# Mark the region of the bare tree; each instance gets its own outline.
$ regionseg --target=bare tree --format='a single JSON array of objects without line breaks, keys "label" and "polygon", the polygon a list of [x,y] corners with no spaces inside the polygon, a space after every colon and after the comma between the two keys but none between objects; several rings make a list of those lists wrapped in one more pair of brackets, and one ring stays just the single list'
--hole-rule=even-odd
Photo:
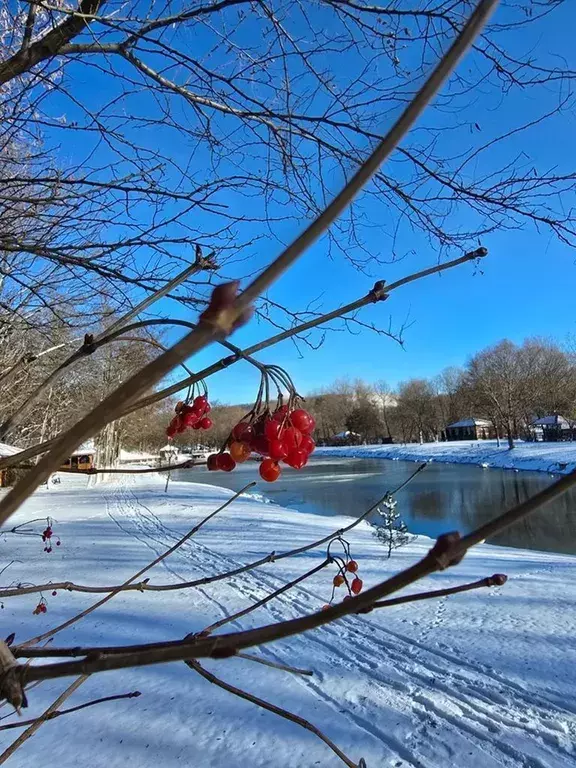
[{"label": "bare tree", "polygon": [[[106,0],[24,1],[3,7],[1,20],[0,107],[3,166],[0,188],[0,211],[4,224],[0,239],[0,269],[11,283],[19,283],[44,302],[47,282],[73,290],[77,308],[88,302],[95,283],[116,308],[132,301],[135,292],[158,289],[198,243],[217,251],[218,263],[228,275],[249,274],[270,238],[284,239],[286,228],[316,215],[339,183],[360,165],[368,148],[382,137],[382,126],[405,105],[429,68],[429,52],[444,50],[470,10],[469,0],[412,3],[410,9],[345,0],[322,0],[311,9],[298,2],[223,0],[201,4],[182,1],[118,9]],[[465,247],[490,231],[531,225],[546,228],[566,243],[574,243],[573,172],[536,167],[515,149],[520,138],[570,108],[569,89],[575,75],[543,51],[536,53],[522,35],[555,14],[561,24],[568,1],[523,6],[513,2],[484,31],[467,63],[432,106],[427,116],[365,193],[328,232],[327,248],[361,270],[394,259],[402,236],[418,231],[441,249]],[[529,91],[542,110],[504,127],[478,124],[479,84],[483,111],[499,106],[503,89],[509,98]],[[269,297],[260,311],[271,322],[285,326],[315,316],[311,308],[281,306]],[[205,301],[207,278],[190,280],[177,297],[194,308]],[[383,245],[377,252],[368,246],[375,227]],[[84,82],[92,77],[99,83],[86,100]],[[343,323],[349,327],[357,321],[355,314]],[[453,146],[467,147],[456,155]]]}]

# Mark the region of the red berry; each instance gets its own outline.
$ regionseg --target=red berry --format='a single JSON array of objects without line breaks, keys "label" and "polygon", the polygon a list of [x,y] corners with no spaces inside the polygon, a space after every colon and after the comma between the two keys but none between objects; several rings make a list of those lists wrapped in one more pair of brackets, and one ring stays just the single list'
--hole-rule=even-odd
[{"label": "red berry", "polygon": [[363,585],[363,581],[359,578],[355,577],[352,582],[350,587],[352,592],[356,595],[359,594],[362,589]]},{"label": "red berry", "polygon": [[298,470],[305,466],[308,460],[308,454],[302,450],[298,449],[290,452],[284,460],[285,463],[294,468]]},{"label": "red berry", "polygon": [[249,445],[243,442],[235,441],[230,444],[229,449],[230,453],[232,457],[237,463],[241,463],[245,461],[250,457],[251,449]]},{"label": "red berry", "polygon": [[201,396],[197,396],[193,402],[193,406],[194,410],[200,411],[204,414],[207,403],[208,405],[208,400],[206,396],[202,395]]},{"label": "red berry", "polygon": [[211,410],[211,406],[209,402],[207,402],[205,407],[204,409],[204,413],[205,415],[209,413]]},{"label": "red berry", "polygon": [[239,441],[249,443],[254,436],[254,430],[251,424],[247,422],[240,422],[232,429],[232,435],[233,439]]},{"label": "red berry", "polygon": [[173,438],[176,433],[176,428],[170,425],[166,429],[166,434],[169,439]]},{"label": "red berry", "polygon": [[210,471],[215,471],[219,469],[219,453],[215,453],[208,456],[207,461],[207,469]]},{"label": "red berry", "polygon": [[199,415],[195,411],[191,410],[184,414],[183,418],[185,426],[190,428],[195,426],[199,419]]},{"label": "red berry", "polygon": [[285,429],[283,433],[282,438],[289,452],[298,448],[302,440],[302,433],[295,427],[292,426]]},{"label": "red berry", "polygon": [[269,455],[271,459],[278,461],[284,459],[288,455],[288,451],[285,444],[283,440],[277,439],[270,441],[269,446]]},{"label": "red berry", "polygon": [[303,434],[301,443],[299,447],[309,455],[315,450],[316,445],[313,439],[307,434]]},{"label": "red berry", "polygon": [[233,470],[236,466],[236,463],[232,457],[229,453],[220,453],[218,460],[218,468],[224,471],[229,472]]},{"label": "red berry", "polygon": [[270,441],[281,438],[283,427],[281,423],[272,419],[267,419],[264,425],[264,434]]},{"label": "red berry", "polygon": [[182,419],[179,424],[177,430],[178,433],[182,433],[186,431],[187,427],[187,426],[184,420]]},{"label": "red berry", "polygon": [[263,435],[256,435],[251,441],[250,445],[252,449],[256,452],[264,456],[269,456],[269,440]]},{"label": "red berry", "polygon": [[273,420],[280,422],[284,421],[286,419],[288,412],[288,405],[283,405],[275,411],[272,417]]},{"label": "red berry", "polygon": [[262,460],[259,469],[259,473],[263,480],[269,482],[273,482],[277,480],[281,473],[280,467],[277,462],[269,458]]},{"label": "red berry", "polygon": [[346,565],[346,569],[347,571],[352,573],[356,573],[358,569],[358,563],[354,560],[350,560]]},{"label": "red berry", "polygon": [[199,428],[204,429],[202,430],[207,430],[211,428],[213,424],[212,420],[209,417],[205,416],[200,420],[199,424]]},{"label": "red berry", "polygon": [[306,432],[310,431],[312,419],[309,413],[303,409],[295,409],[290,415],[290,420],[291,424],[302,432]]},{"label": "red berry", "polygon": [[333,583],[334,587],[338,587],[342,586],[345,582],[345,578],[340,573],[333,578]]}]

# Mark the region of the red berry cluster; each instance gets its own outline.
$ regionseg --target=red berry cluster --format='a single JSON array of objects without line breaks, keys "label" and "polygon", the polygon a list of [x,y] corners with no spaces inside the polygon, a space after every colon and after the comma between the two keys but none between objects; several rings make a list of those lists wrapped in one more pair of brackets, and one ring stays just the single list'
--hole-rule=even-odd
[{"label": "red berry cluster", "polygon": [[[42,534],[42,540],[45,545],[43,551],[48,553],[52,552],[52,543],[54,536],[50,521],[48,521],[47,526]],[[60,547],[61,543],[59,538],[55,536],[55,545]]]},{"label": "red berry cluster", "polygon": [[208,401],[207,395],[199,395],[194,399],[192,404],[185,402],[178,402],[175,408],[176,415],[174,416],[166,430],[166,434],[170,440],[178,433],[183,433],[189,428],[197,430],[209,430],[212,426],[212,421],[207,415],[211,409],[210,403]]},{"label": "red berry cluster", "polygon": [[[335,590],[341,586],[345,585],[349,593],[344,597],[343,602],[360,593],[363,587],[363,581],[357,576],[358,568],[358,562],[350,557],[350,547],[347,541],[338,536],[337,538],[331,541],[327,553],[330,560],[336,564],[339,570],[338,574],[332,578],[332,594],[330,603],[334,600]],[[340,543],[344,550],[344,557],[330,555],[330,547],[336,542]],[[330,604],[325,604],[322,609],[328,609]]]},{"label": "red berry cluster", "polygon": [[228,452],[221,451],[208,457],[207,466],[209,470],[217,470],[232,471],[237,464],[245,461],[254,453],[264,457],[260,464],[259,473],[263,480],[270,482],[277,480],[281,473],[280,461],[295,469],[300,469],[305,466],[310,455],[315,450],[315,443],[311,435],[315,427],[315,419],[302,408],[290,409],[288,405],[280,405],[272,414],[268,411],[249,420],[243,420],[234,427],[227,441]]},{"label": "red berry cluster", "polygon": [[33,615],[38,615],[42,613],[46,613],[47,611],[47,606],[46,602],[44,598],[41,598],[39,602],[36,606],[33,611]]}]

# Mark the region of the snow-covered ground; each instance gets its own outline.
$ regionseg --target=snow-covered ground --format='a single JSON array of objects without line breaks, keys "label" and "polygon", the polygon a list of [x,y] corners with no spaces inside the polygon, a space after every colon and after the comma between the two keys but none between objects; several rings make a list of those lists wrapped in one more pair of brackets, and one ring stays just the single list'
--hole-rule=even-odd
[{"label": "snow-covered ground", "polygon": [[[512,768],[568,768],[576,759],[576,558],[483,545],[471,552],[460,565],[426,579],[417,589],[446,587],[502,571],[510,576],[507,585],[348,618],[302,636],[252,650],[263,658],[313,670],[312,677],[300,677],[238,658],[206,662],[206,667],[230,682],[310,720],[336,742],[356,763],[362,756],[369,768]],[[141,690],[140,698],[107,703],[47,723],[7,761],[11,768],[89,766],[93,768],[173,768],[180,766],[241,768],[303,768],[343,764],[316,736],[206,682],[180,662],[165,665],[97,675],[87,681],[64,706],[71,706],[102,696]],[[114,584],[123,581],[231,495],[226,489],[188,483],[171,483],[166,495],[163,480],[155,475],[86,487],[79,478],[65,478],[59,486],[38,491],[19,513],[16,522],[50,514],[63,546],[44,554],[40,540],[8,535],[2,539],[2,565],[15,561],[2,575],[1,583],[71,579],[84,584]],[[124,593],[57,637],[55,645],[117,644],[177,639],[249,605],[321,562],[326,552],[321,548],[200,588],[184,591]],[[308,515],[260,501],[257,488],[219,514],[175,554],[149,574],[153,583],[175,583],[231,569],[274,551],[278,553],[321,537],[345,524],[347,519]],[[33,595],[3,600],[2,637],[14,630],[20,642],[63,621],[95,601],[88,594],[47,592],[48,610],[45,615],[31,615],[38,598]],[[333,570],[329,568],[221,631],[251,627],[315,611],[329,599]],[[365,523],[347,536],[367,586],[421,557],[431,543],[422,537],[394,554],[390,560]],[[47,681],[30,691],[28,717],[39,714],[72,680]],[[1,731],[2,749],[12,742],[18,731]]]},{"label": "snow-covered ground", "polygon": [[496,440],[484,440],[480,441],[452,441],[420,444],[416,443],[385,445],[370,445],[335,447],[318,447],[314,455],[333,455],[343,457],[368,458],[379,458],[414,461],[433,461],[449,463],[464,463],[504,469],[532,470],[559,473],[568,473],[576,468],[576,442],[527,442],[517,441],[514,449],[510,451],[504,439],[498,447]]}]

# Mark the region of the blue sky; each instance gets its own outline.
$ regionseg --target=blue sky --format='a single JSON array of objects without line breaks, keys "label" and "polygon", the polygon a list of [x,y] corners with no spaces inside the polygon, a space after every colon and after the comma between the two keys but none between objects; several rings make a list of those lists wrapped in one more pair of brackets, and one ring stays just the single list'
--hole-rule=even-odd
[{"label": "blue sky", "polygon": [[[340,377],[359,377],[368,381],[385,380],[392,385],[409,378],[434,376],[447,366],[464,364],[472,353],[505,337],[518,341],[530,335],[553,336],[562,341],[568,333],[576,333],[576,318],[572,298],[576,291],[576,251],[555,239],[548,229],[529,226],[522,230],[493,232],[480,241],[489,251],[479,273],[471,263],[400,289],[385,302],[362,311],[361,319],[384,327],[411,324],[404,332],[405,347],[363,328],[354,334],[342,332],[328,333],[322,346],[316,350],[287,341],[258,355],[263,362],[275,362],[289,371],[302,394],[310,393]],[[360,273],[342,258],[328,258],[325,240],[318,243],[269,292],[270,299],[294,309],[303,308],[318,299],[324,312],[366,294],[376,279],[392,281],[445,259],[423,235],[404,226],[399,229],[394,251],[406,257],[394,263],[372,266],[367,274]],[[475,94],[469,119],[479,124],[481,131],[474,135],[450,130],[461,117],[447,110],[421,120],[417,129],[424,127],[427,119],[446,128],[446,136],[438,141],[450,155],[465,150],[469,142],[483,142],[554,107],[562,90],[552,87],[494,98],[493,92]],[[502,167],[520,152],[527,167],[533,165],[543,172],[555,167],[561,172],[574,172],[574,112],[572,104],[562,114],[493,149],[470,173],[479,177],[492,168]],[[563,56],[575,70],[572,36],[576,20],[576,7],[566,2],[561,11],[511,41],[512,53],[532,48],[556,67]],[[256,373],[244,363],[210,378],[211,397],[227,403],[252,400],[258,383]],[[234,335],[233,341],[244,347],[275,333],[274,329],[255,321]],[[99,74],[86,67],[81,71],[85,87],[85,103],[97,102],[105,82]],[[261,241],[254,250],[254,265],[262,266],[281,250],[277,240]],[[391,242],[376,233],[368,237],[368,249],[388,259]],[[222,356],[219,347],[211,347],[188,364],[197,370]],[[288,226],[276,225],[275,233],[288,240],[298,232],[295,222]],[[182,310],[163,301],[161,313],[183,316]],[[383,211],[367,202],[363,211],[376,219]],[[466,214],[461,212],[451,225],[466,229]],[[385,169],[401,173],[396,155]],[[185,161],[187,149],[186,141],[177,150]],[[157,133],[155,141],[169,140]],[[565,206],[573,205],[572,193]],[[468,58],[460,66],[471,66]]]},{"label": "blue sky", "polygon": [[[342,332],[328,334],[317,351],[287,341],[259,355],[262,360],[287,367],[302,393],[310,393],[339,377],[359,377],[369,381],[385,380],[392,385],[412,377],[432,377],[448,366],[463,365],[472,353],[505,337],[518,342],[529,336],[550,336],[562,341],[576,330],[575,294],[576,290],[576,251],[559,241],[549,230],[528,225],[521,231],[497,231],[482,239],[490,254],[481,262],[481,273],[470,263],[401,288],[386,302],[363,310],[361,319],[387,327],[390,316],[394,328],[406,321],[411,324],[404,333],[404,348],[387,338],[362,329],[356,336]],[[360,274],[339,260],[328,261],[323,243],[317,244],[269,293],[279,303],[302,306],[322,293],[324,310],[359,297],[370,288],[375,278],[391,281],[438,262],[438,254],[422,236],[406,233],[397,245],[397,253],[414,251],[402,261],[373,269],[370,276]],[[525,153],[527,165],[532,163],[540,170],[574,171],[575,112],[572,108],[494,150],[488,158],[495,165],[505,165],[514,153]],[[502,99],[496,110],[480,101],[476,108],[477,119],[488,138],[507,126],[513,126],[549,109],[558,96],[549,88],[536,99],[532,93]],[[544,21],[530,40],[520,42],[565,58],[575,69],[570,31],[576,21],[575,7],[565,13],[566,26]],[[212,396],[225,402],[250,401],[257,381],[249,366],[242,364],[246,376],[239,376],[239,366],[212,377],[210,384]],[[254,323],[236,334],[233,342],[244,346],[271,335],[264,325]],[[203,365],[217,358],[219,351],[212,349],[200,355],[195,364]],[[374,239],[371,248],[383,250],[389,245]],[[565,206],[574,204],[571,194]]]}]

